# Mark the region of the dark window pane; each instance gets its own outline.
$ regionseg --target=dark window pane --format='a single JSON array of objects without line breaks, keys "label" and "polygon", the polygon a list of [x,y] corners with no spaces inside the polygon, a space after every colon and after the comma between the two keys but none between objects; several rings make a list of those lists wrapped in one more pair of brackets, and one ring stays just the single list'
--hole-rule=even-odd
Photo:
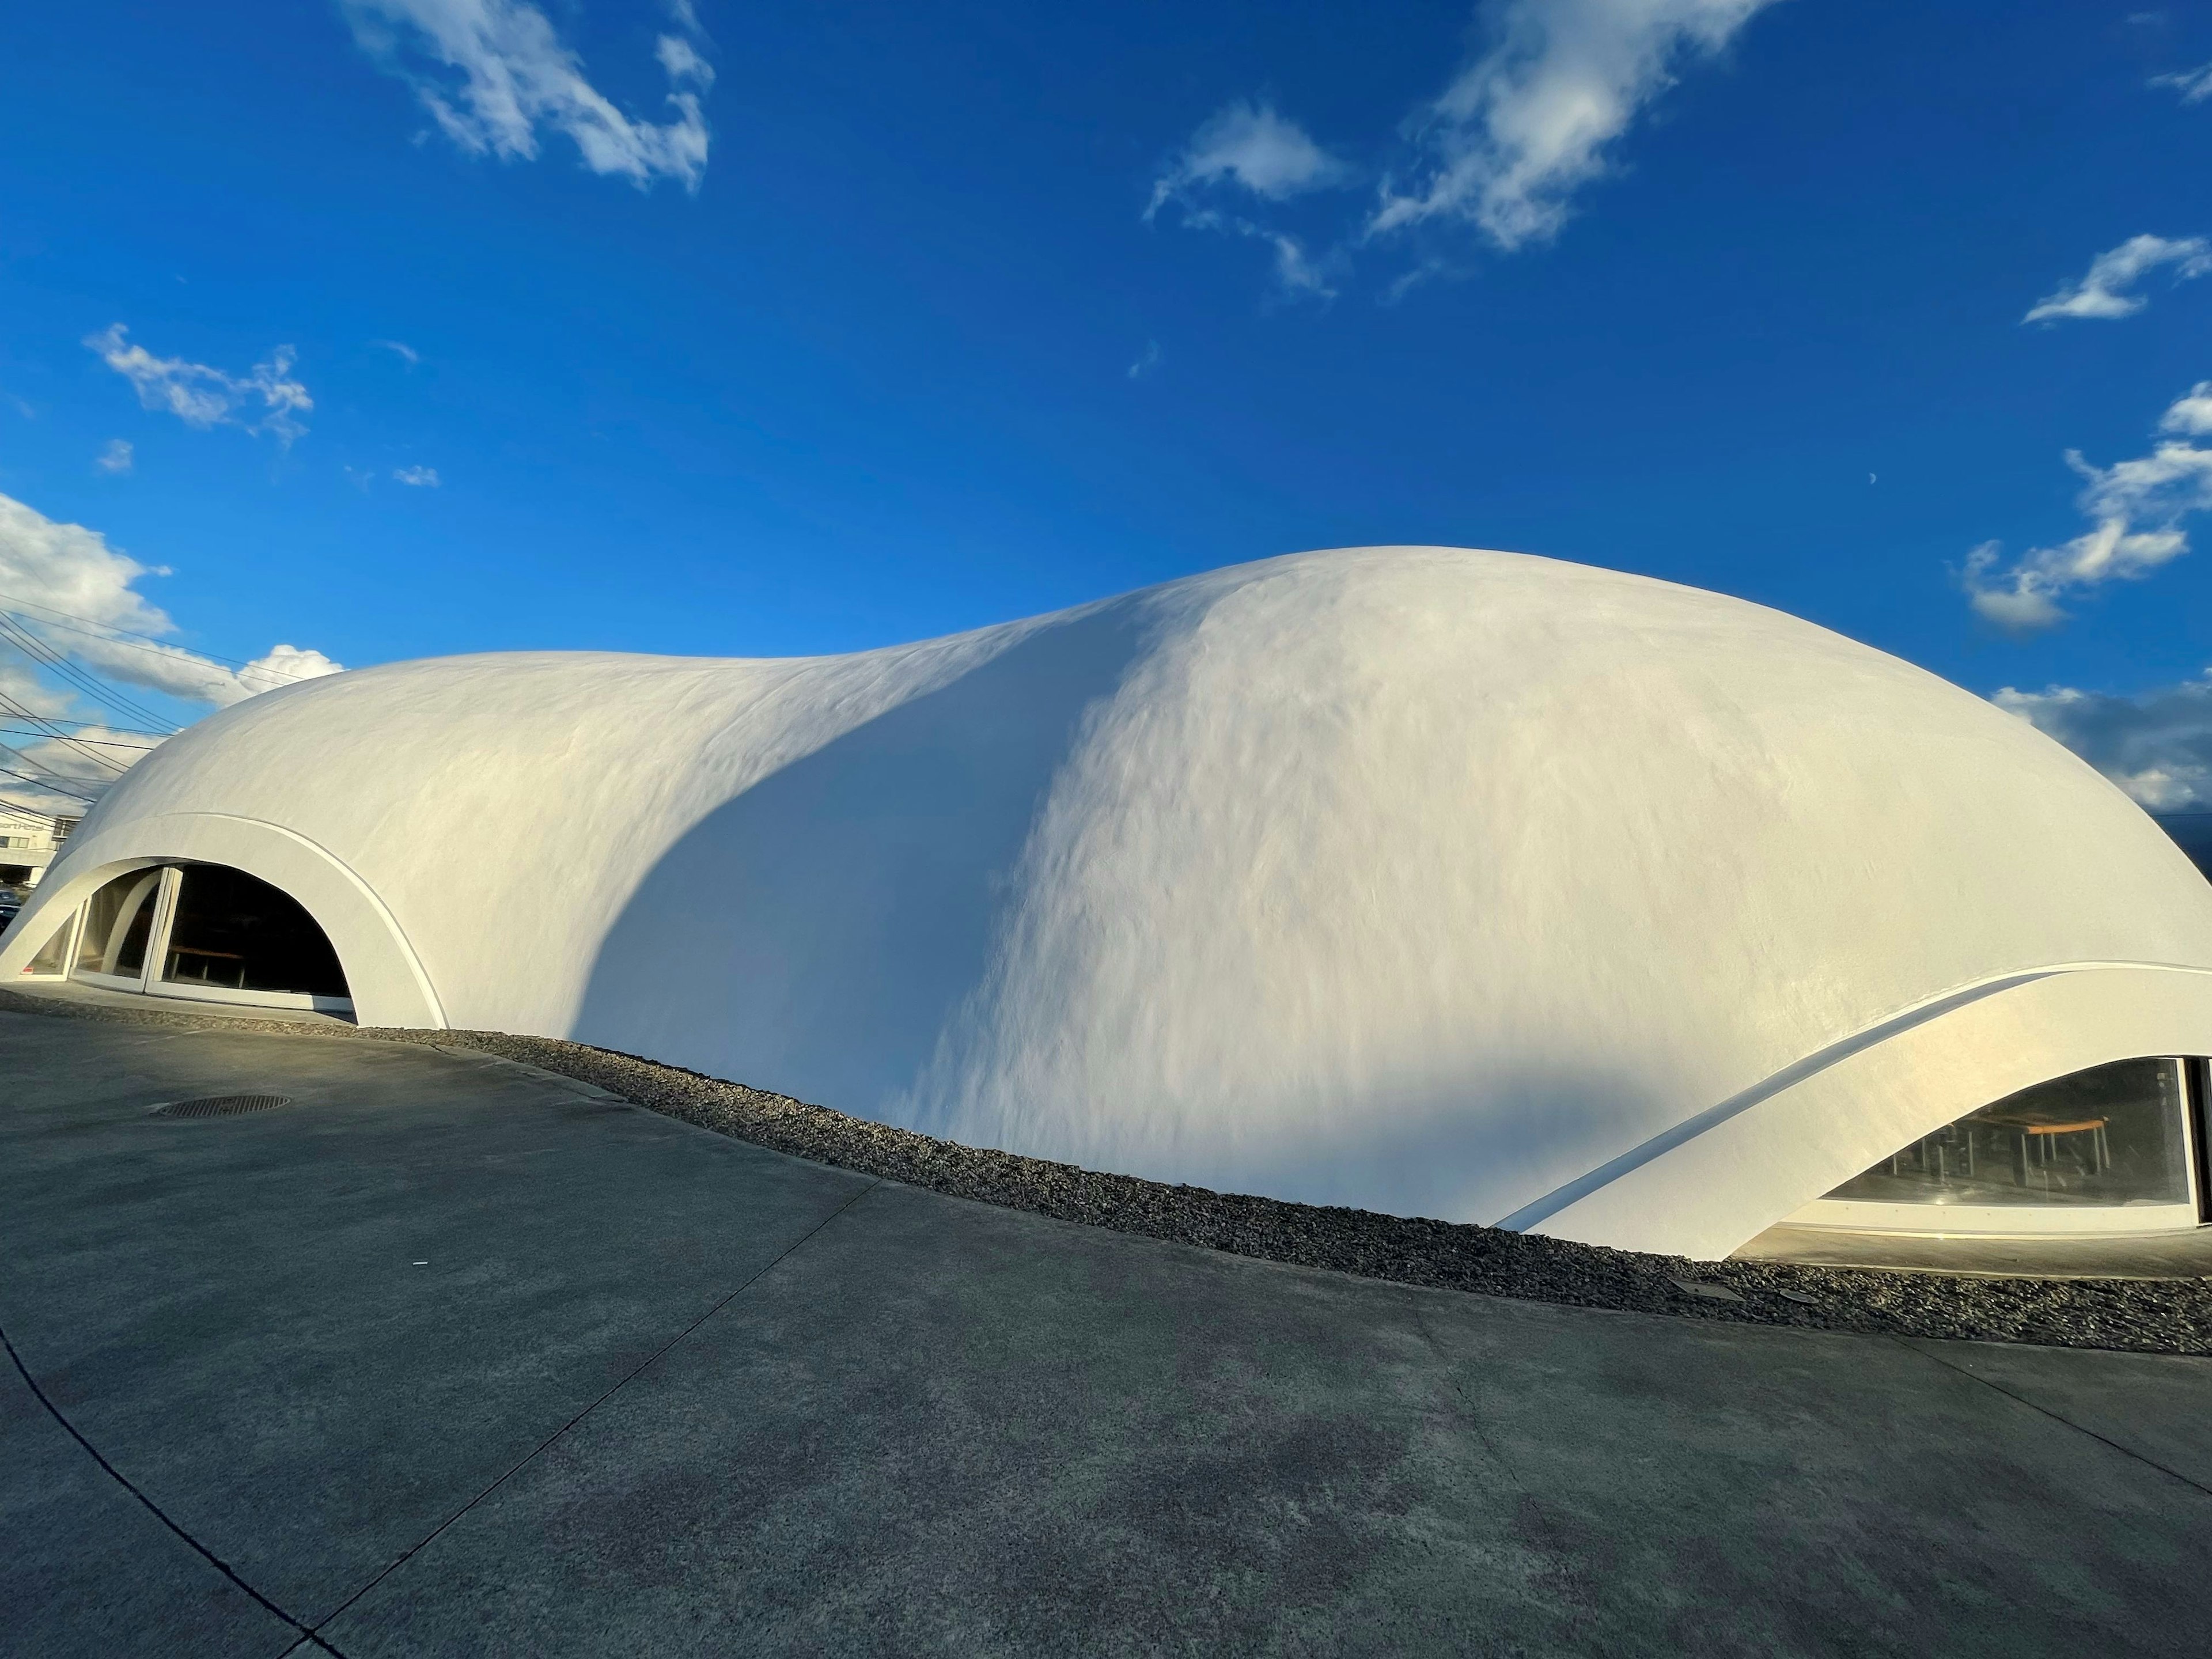
[{"label": "dark window pane", "polygon": [[301,906],[281,890],[240,871],[216,865],[185,866],[162,977],[172,983],[209,985],[239,990],[291,993],[342,998],[349,994],[337,957],[324,933]]},{"label": "dark window pane", "polygon": [[76,963],[77,971],[136,978],[142,974],[161,872],[156,867],[120,876],[102,887],[89,901]]},{"label": "dark window pane", "polygon": [[1832,1200],[1962,1206],[2115,1206],[2189,1203],[2191,1193],[2183,1125],[2185,1101],[2182,1060],[2142,1058],[2101,1066],[2039,1085],[1987,1106],[1913,1144],[1826,1194]]}]

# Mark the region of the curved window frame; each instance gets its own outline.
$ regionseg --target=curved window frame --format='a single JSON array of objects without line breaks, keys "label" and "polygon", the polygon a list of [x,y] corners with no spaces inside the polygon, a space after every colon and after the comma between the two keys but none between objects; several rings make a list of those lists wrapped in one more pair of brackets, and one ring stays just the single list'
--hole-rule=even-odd
[{"label": "curved window frame", "polygon": [[[76,963],[85,921],[96,892],[76,908],[61,927],[61,972],[33,974],[27,970],[21,977],[38,983],[71,981],[100,989],[181,1000],[241,1006],[308,1011],[353,1018],[356,1008],[352,999],[302,993],[249,990],[162,978],[161,970],[168,956],[185,864],[159,864],[160,879],[153,901],[155,908],[141,970],[136,975],[120,975],[86,970]],[[39,953],[43,956],[54,942],[51,940]]]},{"label": "curved window frame", "polygon": [[1894,1235],[2012,1237],[2173,1232],[2191,1230],[2212,1221],[2212,1194],[2208,1193],[2207,1134],[2208,1085],[2212,1080],[2205,1059],[2188,1056],[2144,1056],[2173,1060],[2178,1065],[2183,1096],[2180,1114],[2184,1168],[2187,1174],[2188,1197],[2166,1203],[1967,1205],[1885,1202],[1826,1197],[1813,1200],[1784,1219],[1793,1227]]}]

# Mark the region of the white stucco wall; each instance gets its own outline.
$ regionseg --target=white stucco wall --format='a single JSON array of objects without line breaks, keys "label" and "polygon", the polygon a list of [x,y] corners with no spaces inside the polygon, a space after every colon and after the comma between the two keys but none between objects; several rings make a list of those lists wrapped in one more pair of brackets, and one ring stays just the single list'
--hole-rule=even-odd
[{"label": "white stucco wall", "polygon": [[[380,907],[450,1024],[561,1036],[654,1056],[959,1139],[1174,1181],[1717,1255],[1936,1124],[2123,1039],[2111,997],[2087,989],[2087,963],[2212,969],[2212,889],[2130,801],[2027,724],[1912,666],[1769,609],[1637,577],[1513,555],[1410,547],[1306,555],[1224,570],[1080,610],[956,638],[842,658],[764,662],[544,653],[451,659],[356,672],[249,700],[167,744],[110,793],[27,916],[34,921],[103,845],[152,848],[158,819],[210,815],[280,827],[343,866]],[[1926,1057],[1869,1093],[1791,1071],[1911,1015],[1865,1052],[1901,1056],[1954,1015],[1911,1013],[2026,974],[2076,987],[2039,993],[2040,1049],[1965,1021],[1931,1090]],[[2212,978],[2168,973],[2166,1036],[2212,1052]],[[21,926],[0,950],[0,975],[15,972],[40,928]],[[1681,1126],[1745,1100],[1680,1146]]]}]

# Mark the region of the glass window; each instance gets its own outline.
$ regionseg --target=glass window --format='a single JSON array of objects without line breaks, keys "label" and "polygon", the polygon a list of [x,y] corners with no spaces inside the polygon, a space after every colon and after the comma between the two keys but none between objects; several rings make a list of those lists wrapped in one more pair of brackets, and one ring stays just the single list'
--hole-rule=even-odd
[{"label": "glass window", "polygon": [[65,918],[22,970],[24,975],[58,977],[65,972],[67,966],[66,956],[70,933],[70,920]]},{"label": "glass window", "polygon": [[2187,1096],[2184,1061],[2159,1057],[2112,1063],[2040,1085],[1981,1109],[1903,1149],[1826,1194],[1831,1200],[1965,1206],[2169,1205],[2193,1201],[2184,1125]]},{"label": "glass window", "polygon": [[76,972],[137,979],[143,975],[161,872],[158,867],[130,872],[106,884],[88,902],[76,963]]},{"label": "glass window", "polygon": [[325,935],[301,906],[279,890],[238,870],[210,864],[183,866],[161,975],[167,982],[253,992],[290,993],[343,999],[349,994],[338,960]]}]

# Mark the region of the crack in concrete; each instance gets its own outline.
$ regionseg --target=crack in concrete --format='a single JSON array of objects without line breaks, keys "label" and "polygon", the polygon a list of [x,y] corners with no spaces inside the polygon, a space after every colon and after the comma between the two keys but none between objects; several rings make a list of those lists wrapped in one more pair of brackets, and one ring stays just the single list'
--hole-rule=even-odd
[{"label": "crack in concrete", "polygon": [[1935,1364],[1992,1390],[2017,1403],[2131,1459],[2153,1468],[2211,1498],[2212,1487],[2127,1444],[2116,1441],[2051,1407],[2047,1407],[1914,1341],[1893,1336],[1890,1340]]},{"label": "crack in concrete", "polygon": [[[111,1462],[54,1403],[30,1371],[3,1328],[0,1329],[0,1340],[16,1371],[46,1412],[112,1480],[126,1492],[168,1530],[269,1613],[300,1632],[304,1643],[341,1659],[344,1656],[319,1637],[315,1630],[262,1593],[219,1556],[192,1535]],[[296,1652],[301,1644],[295,1643],[286,1652]]]},{"label": "crack in concrete", "polygon": [[413,1545],[400,1554],[306,1632],[312,1638],[475,1509],[643,1373],[884,1183],[878,1177],[866,1185],[633,1368]]}]

